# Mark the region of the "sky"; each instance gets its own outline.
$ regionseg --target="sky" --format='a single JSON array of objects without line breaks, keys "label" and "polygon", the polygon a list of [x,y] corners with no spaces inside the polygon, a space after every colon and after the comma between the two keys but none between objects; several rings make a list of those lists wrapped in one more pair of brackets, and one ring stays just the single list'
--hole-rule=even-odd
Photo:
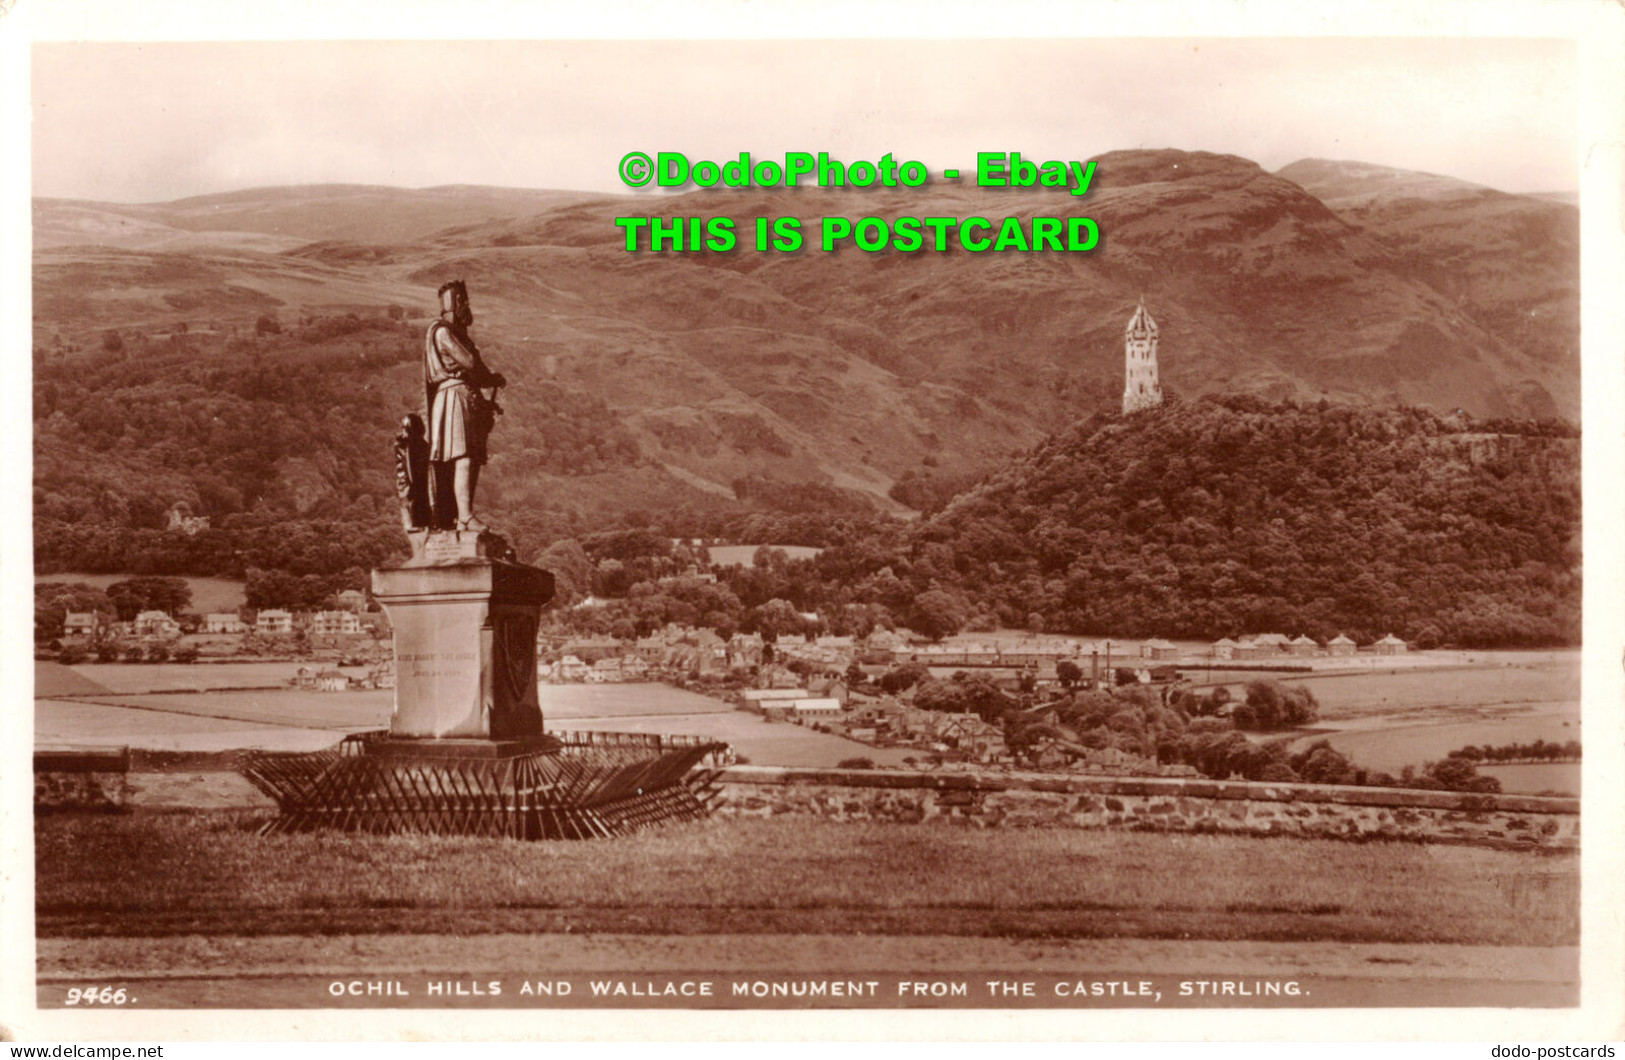
[{"label": "sky", "polygon": [[1578,186],[1578,60],[1573,40],[1410,37],[997,40],[410,41],[135,43],[36,43],[31,50],[33,194],[48,197],[143,203],[274,184],[355,183],[421,187],[455,183],[616,192],[618,161],[629,151],[677,150],[692,158],[779,157],[787,150],[827,151],[838,159],[918,159],[934,170],[972,165],[977,151],[1019,151],[1029,159],[1081,159],[1114,149],[1168,147],[1238,154],[1272,170],[1303,157],[1349,159],[1452,176],[1509,191],[1574,191]]}]

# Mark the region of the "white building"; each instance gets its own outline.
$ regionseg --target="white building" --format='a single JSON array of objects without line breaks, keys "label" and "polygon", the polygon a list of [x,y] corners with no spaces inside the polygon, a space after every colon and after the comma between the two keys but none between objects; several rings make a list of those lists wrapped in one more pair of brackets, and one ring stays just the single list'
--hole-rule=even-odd
[{"label": "white building", "polygon": [[322,691],[333,692],[340,692],[348,690],[350,679],[347,675],[337,670],[327,670],[316,675],[315,682],[318,689]]},{"label": "white building", "polygon": [[247,627],[235,612],[209,613],[204,616],[203,627],[203,633],[222,633],[229,634],[246,632]]},{"label": "white building", "polygon": [[101,625],[100,616],[96,611],[89,612],[67,612],[64,624],[64,634],[70,636],[92,636]]},{"label": "white building", "polygon": [[161,611],[152,610],[139,613],[134,624],[134,633],[139,636],[150,636],[171,637],[180,635],[180,627],[169,615]]},{"label": "white building", "polygon": [[1392,655],[1406,652],[1408,647],[1406,642],[1390,633],[1372,645],[1372,649],[1375,653]]},{"label": "white building", "polygon": [[362,632],[359,616],[353,611],[346,610],[314,612],[310,617],[309,632],[314,635],[358,634]]},{"label": "white building", "polygon": [[255,628],[258,633],[266,635],[287,635],[293,632],[292,616],[290,612],[278,609],[267,609],[259,612],[256,618]]},{"label": "white building", "polygon": [[[824,715],[839,714],[843,708],[840,700],[832,698],[805,698],[789,701],[796,715],[800,716],[813,715]],[[779,701],[773,705],[779,705],[783,701]]]},{"label": "white building", "polygon": [[764,707],[768,705],[784,706],[799,699],[810,698],[809,690],[802,687],[751,689],[742,690],[739,694],[742,703],[748,706]]}]

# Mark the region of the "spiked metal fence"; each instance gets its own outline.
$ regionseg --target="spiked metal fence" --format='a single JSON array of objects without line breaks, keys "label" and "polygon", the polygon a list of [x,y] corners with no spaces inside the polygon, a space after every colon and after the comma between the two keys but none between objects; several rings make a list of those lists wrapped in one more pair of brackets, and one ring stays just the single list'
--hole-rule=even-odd
[{"label": "spiked metal fence", "polygon": [[707,817],[716,798],[715,767],[727,752],[727,745],[696,738],[670,738],[647,734],[584,732],[563,734],[547,748],[483,755],[416,752],[411,741],[391,740],[385,732],[352,735],[331,750],[306,754],[258,753],[247,757],[241,769],[250,781],[277,802],[281,813],[261,830],[266,834],[320,830],[504,837],[519,839],[594,838],[627,834],[659,823]]}]

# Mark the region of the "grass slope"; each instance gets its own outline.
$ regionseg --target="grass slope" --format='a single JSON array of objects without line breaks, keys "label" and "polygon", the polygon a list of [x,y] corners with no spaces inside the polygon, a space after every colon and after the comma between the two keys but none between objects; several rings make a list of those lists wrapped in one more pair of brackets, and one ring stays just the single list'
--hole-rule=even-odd
[{"label": "grass slope", "polygon": [[40,936],[112,935],[564,932],[947,935],[1027,937],[1117,937],[1413,942],[1549,946],[1574,944],[1578,937],[1578,858],[1423,845],[1049,831],[990,832],[911,826],[771,820],[712,820],[615,841],[529,844],[486,840],[322,835],[262,838],[252,833],[260,818],[215,816],[43,817],[35,828]]}]

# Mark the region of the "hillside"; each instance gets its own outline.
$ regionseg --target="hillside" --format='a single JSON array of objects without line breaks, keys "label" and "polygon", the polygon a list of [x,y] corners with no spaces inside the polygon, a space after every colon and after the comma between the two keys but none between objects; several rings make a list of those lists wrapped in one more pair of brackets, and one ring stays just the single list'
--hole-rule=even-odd
[{"label": "hillside", "polygon": [[1378,411],[1342,406],[1272,405],[1247,396],[1177,404],[1124,418],[1096,416],[1052,438],[914,530],[910,570],[916,589],[932,581],[1007,619],[1036,614],[1045,629],[1075,633],[1215,637],[1265,631],[1304,632],[1323,640],[1343,631],[1364,643],[1390,632],[1431,645],[1446,642],[1473,646],[1578,643],[1580,607],[1578,439],[1569,431],[1531,422],[1472,423],[1415,409]]},{"label": "hillside", "polygon": [[[1164,387],[1187,398],[1221,391],[1371,405],[1420,404],[1482,416],[1577,415],[1578,371],[1562,336],[1577,331],[1577,258],[1559,226],[1530,227],[1523,248],[1543,263],[1526,284],[1496,272],[1497,225],[1470,230],[1491,249],[1475,256],[1447,238],[1465,206],[1446,197],[1436,218],[1423,208],[1409,241],[1241,158],[1174,150],[1102,154],[1090,196],[936,183],[923,189],[712,191],[654,197],[464,188],[408,190],[341,186],[247,191],[145,206],[37,201],[34,284],[37,378],[131,410],[151,395],[98,389],[123,386],[107,361],[152,361],[175,343],[225,374],[191,379],[198,401],[258,355],[265,365],[364,355],[323,335],[333,321],[391,319],[399,329],[370,333],[368,356],[390,366],[322,392],[322,423],[281,447],[268,483],[245,492],[243,511],[289,496],[278,512],[304,513],[314,495],[368,493],[387,507],[387,447],[400,413],[414,400],[413,363],[438,282],[462,276],[473,290],[478,341],[511,382],[494,447],[488,501],[541,540],[641,512],[935,508],[956,489],[1083,415],[1115,407],[1121,387],[1123,326],[1142,293],[1160,325]],[[627,254],[614,216],[652,213],[677,216],[843,216],[1088,214],[1102,225],[1103,249],[1086,255],[933,253]],[[152,447],[153,432],[93,425],[106,494],[164,507],[179,499],[218,519],[236,510]],[[53,477],[84,465],[71,435],[44,424],[36,434],[42,489],[61,494]],[[315,415],[283,407],[306,397],[269,390],[253,415]],[[90,505],[114,526],[132,526],[116,502]],[[1541,209],[1569,209],[1529,197],[1509,197]],[[262,316],[281,334],[255,333]]]},{"label": "hillside", "polygon": [[[1512,195],[1451,178],[1349,162],[1304,160],[1280,169],[1276,174],[1300,185],[1344,219],[1360,227],[1394,254],[1394,272],[1429,285],[1482,330],[1574,380],[1579,374],[1579,291],[1575,272],[1579,256],[1579,212],[1573,202],[1528,195]],[[1564,393],[1553,392],[1554,404],[1545,408],[1534,386],[1521,386],[1523,408],[1530,414],[1575,416]]]}]

